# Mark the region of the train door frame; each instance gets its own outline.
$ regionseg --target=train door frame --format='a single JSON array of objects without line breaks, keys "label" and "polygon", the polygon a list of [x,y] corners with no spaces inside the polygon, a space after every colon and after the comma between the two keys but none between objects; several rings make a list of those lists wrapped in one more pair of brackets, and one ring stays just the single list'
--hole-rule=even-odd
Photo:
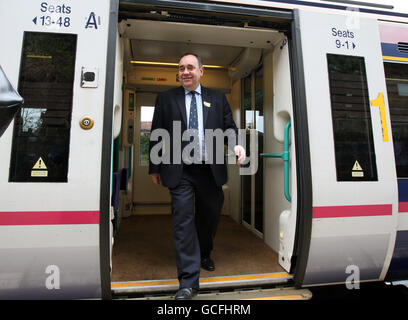
[{"label": "train door frame", "polygon": [[[142,8],[152,10],[168,10],[172,9],[195,13],[230,15],[267,21],[274,18],[289,24],[288,37],[292,91],[294,130],[296,145],[297,191],[299,195],[298,200],[295,242],[294,246],[291,271],[294,275],[294,282],[297,287],[301,286],[306,269],[311,231],[312,209],[312,202],[308,129],[308,124],[305,101],[305,91],[298,10],[281,10],[268,7],[238,6],[224,4],[192,2],[153,0],[136,1],[126,0],[110,0],[111,5],[109,21],[108,48],[108,57],[114,57],[116,48],[117,25],[121,10],[134,8],[138,9]],[[111,130],[104,130],[103,141],[101,175],[100,220],[100,250],[102,299],[111,299],[110,262],[111,239],[109,230],[111,217],[110,196],[112,134]],[[112,128],[112,103],[113,99],[115,62],[112,58],[107,61],[104,115],[104,128]]]},{"label": "train door frame", "polygon": [[291,37],[288,42],[292,88],[294,131],[295,140],[297,176],[297,190],[298,194],[297,211],[296,228],[292,260],[290,273],[294,273],[294,283],[297,288],[301,288],[305,275],[309,253],[312,228],[312,217],[313,213],[312,206],[312,189],[311,162],[309,140],[309,129],[306,104],[306,93],[304,69],[302,48],[300,32],[299,9],[293,10],[293,19],[291,25]]},{"label": "train door frame", "polygon": [[106,74],[105,101],[104,105],[103,118],[102,150],[101,161],[100,205],[100,261],[101,295],[102,299],[109,299],[112,297],[111,290],[111,279],[110,275],[111,269],[111,239],[112,235],[111,226],[112,215],[111,202],[111,184],[112,180],[111,173],[113,145],[113,134],[112,130],[113,122],[113,112],[112,108],[114,104],[115,75],[116,53],[117,27],[117,23],[119,11],[119,0],[110,0],[108,36],[107,53],[107,57]]}]

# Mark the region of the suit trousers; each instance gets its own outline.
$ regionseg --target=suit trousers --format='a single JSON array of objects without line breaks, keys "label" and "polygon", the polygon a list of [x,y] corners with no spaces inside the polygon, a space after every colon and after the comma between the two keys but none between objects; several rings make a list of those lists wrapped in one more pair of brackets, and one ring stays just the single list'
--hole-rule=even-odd
[{"label": "suit trousers", "polygon": [[180,288],[192,288],[199,289],[199,279],[201,263],[201,257],[209,257],[213,247],[213,242],[219,221],[223,204],[224,198],[222,187],[217,185],[213,176],[210,165],[202,164],[194,164],[188,165],[184,164],[182,177],[178,185],[173,188],[169,188],[172,200],[173,230],[174,245],[175,245],[178,276]]}]

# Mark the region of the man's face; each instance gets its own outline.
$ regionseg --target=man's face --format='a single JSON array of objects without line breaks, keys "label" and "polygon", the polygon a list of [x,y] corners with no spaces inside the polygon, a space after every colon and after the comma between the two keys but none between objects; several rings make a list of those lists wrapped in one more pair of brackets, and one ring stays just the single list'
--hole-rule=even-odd
[{"label": "man's face", "polygon": [[184,88],[189,91],[195,90],[198,86],[200,82],[200,78],[202,77],[203,73],[203,67],[199,68],[199,63],[196,57],[192,55],[188,55],[181,58],[179,62],[179,80]]}]

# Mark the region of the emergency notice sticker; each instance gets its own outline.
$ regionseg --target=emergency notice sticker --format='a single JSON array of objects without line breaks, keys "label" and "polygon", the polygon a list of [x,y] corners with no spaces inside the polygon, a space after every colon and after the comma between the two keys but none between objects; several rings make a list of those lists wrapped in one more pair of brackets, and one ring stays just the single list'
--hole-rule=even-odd
[{"label": "emergency notice sticker", "polygon": [[44,162],[42,158],[40,157],[34,165],[31,172],[31,177],[47,177],[48,175],[48,171],[47,167]]}]

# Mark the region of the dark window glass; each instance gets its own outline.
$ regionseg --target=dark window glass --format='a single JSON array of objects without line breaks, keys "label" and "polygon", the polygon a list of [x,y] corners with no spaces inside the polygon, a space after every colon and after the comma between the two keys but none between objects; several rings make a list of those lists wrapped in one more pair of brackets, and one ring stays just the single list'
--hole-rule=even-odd
[{"label": "dark window glass", "polygon": [[408,64],[392,63],[384,63],[388,97],[390,112],[395,156],[397,175],[400,178],[408,178]]},{"label": "dark window glass", "polygon": [[26,102],[20,113],[16,115],[14,128],[9,180],[13,182],[67,182],[69,144],[70,134],[74,75],[77,36],[69,34],[43,33],[25,32],[24,37],[19,83],[19,92]]},{"label": "dark window glass", "polygon": [[369,98],[368,92],[364,57],[327,54],[328,64],[331,103],[333,129],[335,148],[335,156],[337,177],[337,181],[377,181],[377,172],[375,152],[373,140]]}]

